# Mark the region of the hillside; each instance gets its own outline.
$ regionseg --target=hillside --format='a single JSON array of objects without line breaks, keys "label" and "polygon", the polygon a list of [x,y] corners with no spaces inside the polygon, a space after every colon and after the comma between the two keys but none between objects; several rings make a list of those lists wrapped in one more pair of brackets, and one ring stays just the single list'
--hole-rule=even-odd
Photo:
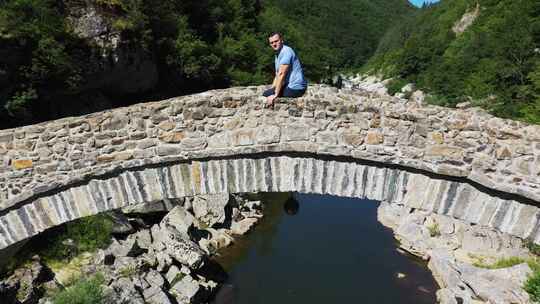
[{"label": "hillside", "polygon": [[381,37],[391,23],[414,10],[406,0],[387,0],[374,2],[369,0],[341,0],[332,2],[319,0],[197,0],[175,1],[121,0],[6,0],[0,6],[0,128],[4,128],[126,105],[150,99],[158,99],[210,89],[230,86],[269,83],[272,76],[272,52],[267,43],[266,33],[277,30],[285,33],[287,42],[297,49],[306,67],[306,74],[311,81],[318,81],[340,70],[363,64],[372,56]]},{"label": "hillside", "polygon": [[431,93],[430,102],[452,107],[460,102],[470,101],[489,110],[499,116],[519,119],[540,124],[540,2],[531,0],[444,0],[436,5],[432,5],[417,12],[401,24],[391,29],[380,42],[377,52],[365,69],[378,72],[395,79],[391,87],[395,90],[405,83],[414,82],[418,87]]}]

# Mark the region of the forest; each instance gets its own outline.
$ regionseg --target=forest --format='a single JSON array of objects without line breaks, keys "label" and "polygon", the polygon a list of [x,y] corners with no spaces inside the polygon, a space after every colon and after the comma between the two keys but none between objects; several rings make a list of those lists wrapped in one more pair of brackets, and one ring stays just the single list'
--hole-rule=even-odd
[{"label": "forest", "polygon": [[[533,0],[444,0],[437,4],[427,6],[407,16],[401,24],[390,29],[381,40],[375,55],[362,70],[384,74],[384,78],[394,78],[390,88],[394,91],[406,83],[412,82],[430,94],[429,102],[446,106],[453,106],[462,102],[468,102],[486,109],[498,116],[540,124],[540,2]],[[461,32],[453,29],[466,13],[476,16],[472,24]]]},{"label": "forest", "polygon": [[[429,93],[427,102],[451,107],[466,101],[486,109],[495,115],[540,124],[540,2],[533,0],[446,0],[417,9],[406,0],[220,0],[155,1],[151,0],[1,0],[0,5],[0,129],[9,128],[74,115],[79,115],[149,100],[155,100],[217,88],[270,83],[273,75],[273,53],[267,44],[267,33],[278,31],[284,34],[285,41],[299,53],[308,79],[311,83],[322,82],[338,73],[357,72],[376,74],[393,79],[389,87],[392,94],[409,82]],[[460,30],[454,28],[466,14],[472,22]]]},{"label": "forest", "polygon": [[374,54],[380,39],[392,24],[415,10],[406,0],[340,0],[334,1],[312,0],[188,0],[184,1],[122,0],[2,0],[0,9],[0,128],[8,128],[73,115],[77,115],[148,100],[153,100],[217,88],[241,85],[253,85],[271,82],[273,54],[267,43],[267,33],[274,31],[283,32],[287,44],[294,47],[300,55],[310,82],[318,82],[339,72],[361,66]]}]

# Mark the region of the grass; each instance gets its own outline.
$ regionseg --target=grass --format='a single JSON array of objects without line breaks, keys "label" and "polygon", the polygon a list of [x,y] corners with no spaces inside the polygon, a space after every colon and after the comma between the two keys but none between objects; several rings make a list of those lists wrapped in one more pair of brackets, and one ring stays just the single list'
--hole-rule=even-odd
[{"label": "grass", "polygon": [[104,248],[110,244],[112,236],[112,230],[113,222],[108,214],[100,214],[94,216],[83,218],[49,230],[41,235],[37,236],[20,249],[16,255],[0,269],[0,275],[4,276],[8,275],[18,268],[25,265],[35,255],[39,255],[44,263],[54,268],[58,268],[63,265],[67,265],[71,260],[85,252],[94,252],[100,248]]},{"label": "grass", "polygon": [[139,272],[138,268],[134,265],[129,265],[119,269],[119,273],[120,277],[130,278],[134,276]]},{"label": "grass", "polygon": [[507,268],[526,262],[526,260],[522,258],[518,257],[511,257],[507,258],[502,258],[496,261],[495,263],[491,264],[487,264],[482,260],[484,259],[478,259],[478,261],[474,262],[473,265],[477,267],[489,269],[498,269]]},{"label": "grass", "polygon": [[433,223],[433,224],[427,227],[429,231],[431,237],[437,237],[441,235],[440,228],[438,224],[439,223]]},{"label": "grass", "polygon": [[102,274],[98,273],[92,277],[85,279],[77,279],[72,285],[52,296],[52,300],[53,304],[100,304],[104,302],[106,298],[103,288],[103,285],[105,281]]}]

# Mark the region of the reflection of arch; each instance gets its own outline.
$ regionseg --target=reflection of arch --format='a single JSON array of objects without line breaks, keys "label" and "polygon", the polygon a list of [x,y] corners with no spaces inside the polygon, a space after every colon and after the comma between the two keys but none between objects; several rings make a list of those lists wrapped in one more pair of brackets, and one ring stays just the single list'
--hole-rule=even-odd
[{"label": "reflection of arch", "polygon": [[349,159],[323,158],[312,155],[287,156],[283,155],[247,155],[242,157],[179,162],[122,171],[58,190],[0,213],[0,249],[37,234],[46,229],[82,217],[133,204],[149,203],[201,194],[220,193],[275,192],[292,192],[326,194],[348,197],[355,197],[403,204],[409,207],[432,211],[474,223],[489,226],[519,237],[529,237],[540,243],[540,211],[530,201],[487,190],[483,187],[410,170],[373,163],[360,163]]}]

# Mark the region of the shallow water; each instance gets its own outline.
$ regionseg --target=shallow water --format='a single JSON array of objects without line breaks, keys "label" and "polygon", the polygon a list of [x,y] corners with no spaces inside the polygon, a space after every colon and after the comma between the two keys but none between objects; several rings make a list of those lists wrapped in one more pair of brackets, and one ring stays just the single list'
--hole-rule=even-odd
[{"label": "shallow water", "polygon": [[[435,303],[435,293],[437,286],[425,263],[413,257],[399,253],[390,229],[384,227],[375,219],[378,202],[366,200],[342,198],[329,196],[293,194],[299,206],[297,214],[289,215],[283,209],[286,194],[265,195],[266,208],[264,220],[248,235],[239,240],[231,247],[225,248],[217,260],[229,274],[228,284],[232,292],[235,304],[292,303],[335,303],[339,300],[345,303],[391,303],[412,304]],[[405,274],[400,279],[397,274]]]}]

